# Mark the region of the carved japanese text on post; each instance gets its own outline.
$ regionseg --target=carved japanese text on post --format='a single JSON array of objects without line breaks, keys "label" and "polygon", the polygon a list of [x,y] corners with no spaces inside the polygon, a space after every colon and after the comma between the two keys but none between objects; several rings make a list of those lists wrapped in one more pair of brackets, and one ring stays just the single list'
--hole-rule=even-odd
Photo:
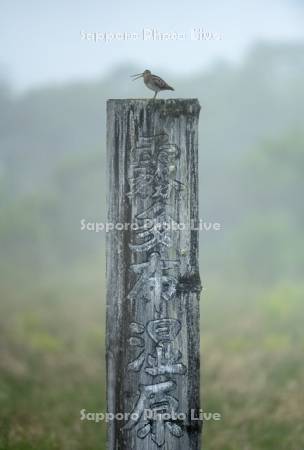
[{"label": "carved japanese text on post", "polygon": [[108,450],[200,450],[200,423],[191,420],[192,412],[196,415],[200,408],[199,345],[199,299],[200,285],[198,257],[198,122],[200,107],[197,99],[174,99],[154,101],[143,99],[112,99],[107,102],[108,223],[115,225],[107,237],[107,395],[108,412],[115,418],[107,423]]},{"label": "carved japanese text on post", "polygon": [[[182,327],[181,321],[175,317],[170,317],[170,303],[175,303],[178,270],[180,262],[176,254],[172,259],[172,248],[173,234],[178,232],[177,222],[173,212],[173,199],[178,199],[185,186],[174,177],[180,153],[178,146],[169,141],[169,137],[164,131],[153,136],[141,137],[131,152],[131,159],[128,169],[128,180],[130,188],[127,197],[133,208],[136,225],[132,241],[127,244],[136,257],[139,253],[144,262],[132,264],[131,270],[135,275],[135,281],[128,294],[127,300],[142,304],[134,310],[147,307],[144,316],[148,319],[145,324],[135,321],[129,324],[130,333],[129,346],[135,348],[135,355],[128,365],[128,372],[136,372],[138,376],[138,393],[134,392],[134,406],[131,417],[124,427],[124,431],[136,433],[138,438],[145,439],[149,434],[156,446],[161,447],[165,444],[167,432],[179,439],[183,434],[183,424],[174,419],[179,407],[179,400],[173,395],[176,389],[177,377],[183,377],[187,370],[183,360],[183,356],[177,344],[177,339]],[[144,417],[144,411],[150,411],[149,419]]]}]

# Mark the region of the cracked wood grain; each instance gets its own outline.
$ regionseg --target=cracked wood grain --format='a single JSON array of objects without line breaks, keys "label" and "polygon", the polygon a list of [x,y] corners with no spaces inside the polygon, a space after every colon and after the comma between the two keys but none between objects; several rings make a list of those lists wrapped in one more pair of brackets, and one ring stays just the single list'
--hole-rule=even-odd
[{"label": "cracked wood grain", "polygon": [[199,368],[199,297],[201,288],[198,263],[198,220],[198,123],[200,107],[197,99],[150,100],[120,99],[107,101],[107,166],[108,188],[107,194],[108,220],[115,227],[107,236],[107,391],[108,413],[124,413],[124,420],[113,420],[108,425],[108,450],[200,450],[200,423],[191,419],[191,410],[196,416],[200,406]]}]

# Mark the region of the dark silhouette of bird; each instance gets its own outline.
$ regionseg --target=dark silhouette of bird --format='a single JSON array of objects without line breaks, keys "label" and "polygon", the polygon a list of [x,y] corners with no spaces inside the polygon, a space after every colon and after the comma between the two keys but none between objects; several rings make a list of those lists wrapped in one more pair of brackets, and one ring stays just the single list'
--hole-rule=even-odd
[{"label": "dark silhouette of bird", "polygon": [[174,91],[174,89],[163,80],[163,79],[156,75],[152,74],[150,70],[145,70],[143,73],[132,75],[133,79],[133,81],[137,80],[139,78],[143,77],[145,85],[150,89],[154,91],[155,93],[153,99],[155,99],[158,93],[159,92],[165,90],[170,90]]}]

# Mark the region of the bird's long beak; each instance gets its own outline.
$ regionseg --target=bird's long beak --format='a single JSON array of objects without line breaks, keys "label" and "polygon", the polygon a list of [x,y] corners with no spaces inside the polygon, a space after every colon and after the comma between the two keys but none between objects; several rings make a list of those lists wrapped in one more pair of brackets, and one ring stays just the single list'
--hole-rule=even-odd
[{"label": "bird's long beak", "polygon": [[131,75],[132,78],[133,76],[133,81],[137,80],[138,78],[143,77],[143,73],[141,73],[139,74]]}]

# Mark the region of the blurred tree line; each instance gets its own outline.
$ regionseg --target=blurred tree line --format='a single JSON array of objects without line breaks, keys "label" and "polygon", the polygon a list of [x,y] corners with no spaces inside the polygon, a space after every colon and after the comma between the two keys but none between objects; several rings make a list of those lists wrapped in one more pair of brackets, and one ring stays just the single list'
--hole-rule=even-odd
[{"label": "blurred tree line", "polygon": [[[218,221],[223,225],[220,233],[202,232],[202,261],[205,274],[217,272],[221,277],[232,276],[250,281],[268,283],[285,277],[298,278],[303,259],[303,246],[300,234],[303,221],[302,195],[303,189],[303,127],[304,99],[303,76],[304,62],[303,45],[257,45],[240,65],[217,63],[206,72],[187,79],[172,79],[179,96],[198,96],[202,107],[200,122],[200,216],[205,221]],[[103,235],[80,231],[80,220],[105,221],[105,102],[108,97],[147,95],[142,85],[129,82],[129,75],[136,68],[124,65],[102,80],[38,88],[18,95],[2,80],[0,87],[0,193],[1,209],[0,232],[2,263],[2,274],[22,272],[24,268],[48,272],[59,266],[78,264],[103,254]]]}]

